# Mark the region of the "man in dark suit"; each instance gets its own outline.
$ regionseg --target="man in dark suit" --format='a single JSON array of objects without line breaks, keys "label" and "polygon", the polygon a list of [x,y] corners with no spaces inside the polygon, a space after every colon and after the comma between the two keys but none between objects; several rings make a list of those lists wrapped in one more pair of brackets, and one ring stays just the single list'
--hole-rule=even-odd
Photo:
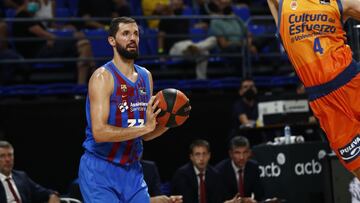
[{"label": "man in dark suit", "polygon": [[14,150],[12,146],[9,142],[5,141],[0,141],[0,179],[2,184],[0,184],[0,202],[5,203],[13,202],[20,203],[44,202],[55,203],[60,203],[60,200],[56,192],[45,188],[31,180],[24,171],[13,170],[14,162]]},{"label": "man in dark suit", "polygon": [[[222,190],[222,183],[220,177],[218,173],[213,167],[208,164],[210,157],[210,146],[208,142],[204,140],[195,140],[190,144],[189,154],[191,162],[188,163],[180,167],[175,173],[172,180],[171,184],[171,188],[172,194],[178,194],[183,196],[184,203],[219,203],[224,201],[221,190]],[[205,183],[205,190],[201,186],[204,181]],[[204,177],[203,181],[200,177]],[[203,200],[202,197],[207,198]]]},{"label": "man in dark suit", "polygon": [[147,160],[141,160],[140,162],[143,168],[144,178],[145,181],[148,187],[148,192],[151,197],[155,196],[162,195],[161,188],[160,189],[161,181],[158,169],[155,162]]},{"label": "man in dark suit", "polygon": [[229,158],[223,160],[217,164],[215,168],[219,171],[223,181],[225,192],[225,197],[230,198],[237,194],[244,197],[250,197],[254,194],[256,200],[264,200],[264,189],[260,179],[260,171],[257,162],[253,160],[250,160],[251,153],[250,144],[247,138],[240,136],[235,136],[230,140],[229,147]]}]

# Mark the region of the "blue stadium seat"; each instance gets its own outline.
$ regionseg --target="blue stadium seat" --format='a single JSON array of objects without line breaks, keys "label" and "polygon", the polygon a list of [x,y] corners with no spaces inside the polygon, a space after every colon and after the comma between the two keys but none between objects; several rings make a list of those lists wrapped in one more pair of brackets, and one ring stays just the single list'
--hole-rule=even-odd
[{"label": "blue stadium seat", "polygon": [[[34,63],[32,66],[33,68],[38,69],[54,69],[63,68],[65,67],[64,63],[59,62],[57,63]],[[51,33],[55,34],[56,36],[61,38],[62,37],[68,38],[73,36],[74,31],[73,30],[65,29],[50,29],[46,31],[48,31]]]},{"label": "blue stadium seat", "polygon": [[7,18],[11,18],[15,17],[16,13],[16,9],[5,9],[5,17]]},{"label": "blue stadium seat", "polygon": [[56,9],[68,9],[71,14],[71,16],[77,16],[78,6],[78,0],[56,0]]},{"label": "blue stadium seat", "polygon": [[[184,16],[191,16],[196,15],[196,12],[190,7],[186,7],[188,6],[184,7],[182,14]],[[194,26],[195,24],[199,22],[199,21],[200,20],[194,18],[190,19],[190,28]]]},{"label": "blue stadium seat", "polygon": [[185,7],[184,8],[182,14],[183,15],[187,16],[192,15],[194,15],[193,9],[187,6]]},{"label": "blue stadium seat", "polygon": [[146,28],[142,27],[144,26],[139,25],[140,37],[139,47],[139,51],[140,55],[147,55],[149,54],[148,43],[148,39],[145,33],[146,33]]},{"label": "blue stadium seat", "polygon": [[68,0],[56,0],[56,8],[67,8],[67,6]]},{"label": "blue stadium seat", "polygon": [[92,46],[94,57],[111,57],[113,56],[113,52],[111,47],[108,43],[107,38],[108,34],[107,31],[106,31],[102,29],[85,29],[83,31],[86,37],[89,39]]},{"label": "blue stadium seat", "polygon": [[191,8],[193,7],[193,1],[191,0],[183,0],[184,4],[185,5]]},{"label": "blue stadium seat", "polygon": [[47,31],[53,34],[54,34],[59,37],[72,37],[74,33],[74,30],[66,29],[48,29]]},{"label": "blue stadium seat", "polygon": [[[58,18],[69,18],[73,16],[71,12],[68,8],[56,8],[55,13],[55,17]],[[57,21],[56,24],[61,25],[63,25],[69,22],[70,21]]]},{"label": "blue stadium seat", "polygon": [[252,33],[255,36],[259,36],[267,33],[267,29],[266,26],[265,26],[261,24],[257,24],[249,23],[248,26],[248,31]]},{"label": "blue stadium seat", "polygon": [[191,40],[194,42],[198,42],[204,39],[209,35],[206,34],[208,34],[206,29],[202,28],[198,28],[192,27],[191,29],[190,27],[189,33],[191,37]]},{"label": "blue stadium seat", "polygon": [[77,16],[78,10],[78,0],[68,0],[68,7],[69,9],[72,14],[72,16]]},{"label": "blue stadium seat", "polygon": [[[10,19],[14,18],[16,14],[16,10],[14,9],[6,9],[5,12],[5,17]],[[7,22],[9,36],[13,35],[12,34],[12,28],[13,22],[9,21],[11,22]]]},{"label": "blue stadium seat", "polygon": [[242,6],[233,6],[232,9],[235,15],[239,17],[245,22],[250,18],[250,11],[248,7]]},{"label": "blue stadium seat", "polygon": [[55,17],[62,18],[72,17],[72,14],[69,8],[56,8],[55,13]]},{"label": "blue stadium seat", "polygon": [[130,4],[130,7],[132,15],[137,16],[141,16],[143,15],[142,10],[141,0],[132,0],[127,2],[131,3]]},{"label": "blue stadium seat", "polygon": [[158,54],[158,42],[157,38],[158,34],[158,30],[157,29],[153,29],[149,28],[145,30],[145,34],[148,36],[147,40],[147,44],[149,52],[150,55],[154,55]]}]

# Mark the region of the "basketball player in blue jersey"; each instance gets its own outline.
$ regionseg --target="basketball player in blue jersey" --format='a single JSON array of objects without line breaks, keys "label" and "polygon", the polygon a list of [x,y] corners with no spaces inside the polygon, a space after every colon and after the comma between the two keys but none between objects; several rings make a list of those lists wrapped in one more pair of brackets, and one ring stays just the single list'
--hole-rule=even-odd
[{"label": "basketball player in blue jersey", "polygon": [[[139,160],[143,151],[142,140],[151,140],[163,134],[168,128],[156,126],[156,118],[161,109],[155,110],[158,104],[153,95],[153,83],[150,71],[133,63],[138,56],[139,34],[139,29],[134,19],[126,17],[114,18],[110,25],[108,40],[113,49],[114,55],[113,59],[95,71],[89,80],[86,108],[87,125],[86,130],[86,139],[83,144],[85,151],[80,161],[79,174],[79,180],[81,192],[86,203],[149,203],[150,199],[143,177],[142,169]],[[171,197],[168,202],[182,202],[181,197]]]}]

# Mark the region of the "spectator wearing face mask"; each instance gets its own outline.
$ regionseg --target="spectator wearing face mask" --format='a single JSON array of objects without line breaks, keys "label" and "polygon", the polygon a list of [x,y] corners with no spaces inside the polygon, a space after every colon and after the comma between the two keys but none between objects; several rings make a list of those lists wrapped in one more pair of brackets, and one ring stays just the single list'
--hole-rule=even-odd
[{"label": "spectator wearing face mask", "polygon": [[241,85],[238,92],[240,97],[239,98],[235,103],[233,107],[233,115],[236,129],[243,127],[255,127],[256,125],[256,121],[258,117],[258,104],[256,99],[257,93],[257,89],[253,80],[249,78],[245,78],[241,83]]}]

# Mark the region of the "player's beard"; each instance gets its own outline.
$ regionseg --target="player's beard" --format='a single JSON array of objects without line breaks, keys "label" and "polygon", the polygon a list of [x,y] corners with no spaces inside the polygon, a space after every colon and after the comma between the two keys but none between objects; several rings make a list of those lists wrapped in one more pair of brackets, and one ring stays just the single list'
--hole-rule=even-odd
[{"label": "player's beard", "polygon": [[116,41],[116,49],[119,55],[127,59],[131,59],[133,60],[137,59],[137,58],[139,55],[138,49],[137,49],[134,51],[130,51],[126,50],[126,48],[122,46],[118,43]]}]

